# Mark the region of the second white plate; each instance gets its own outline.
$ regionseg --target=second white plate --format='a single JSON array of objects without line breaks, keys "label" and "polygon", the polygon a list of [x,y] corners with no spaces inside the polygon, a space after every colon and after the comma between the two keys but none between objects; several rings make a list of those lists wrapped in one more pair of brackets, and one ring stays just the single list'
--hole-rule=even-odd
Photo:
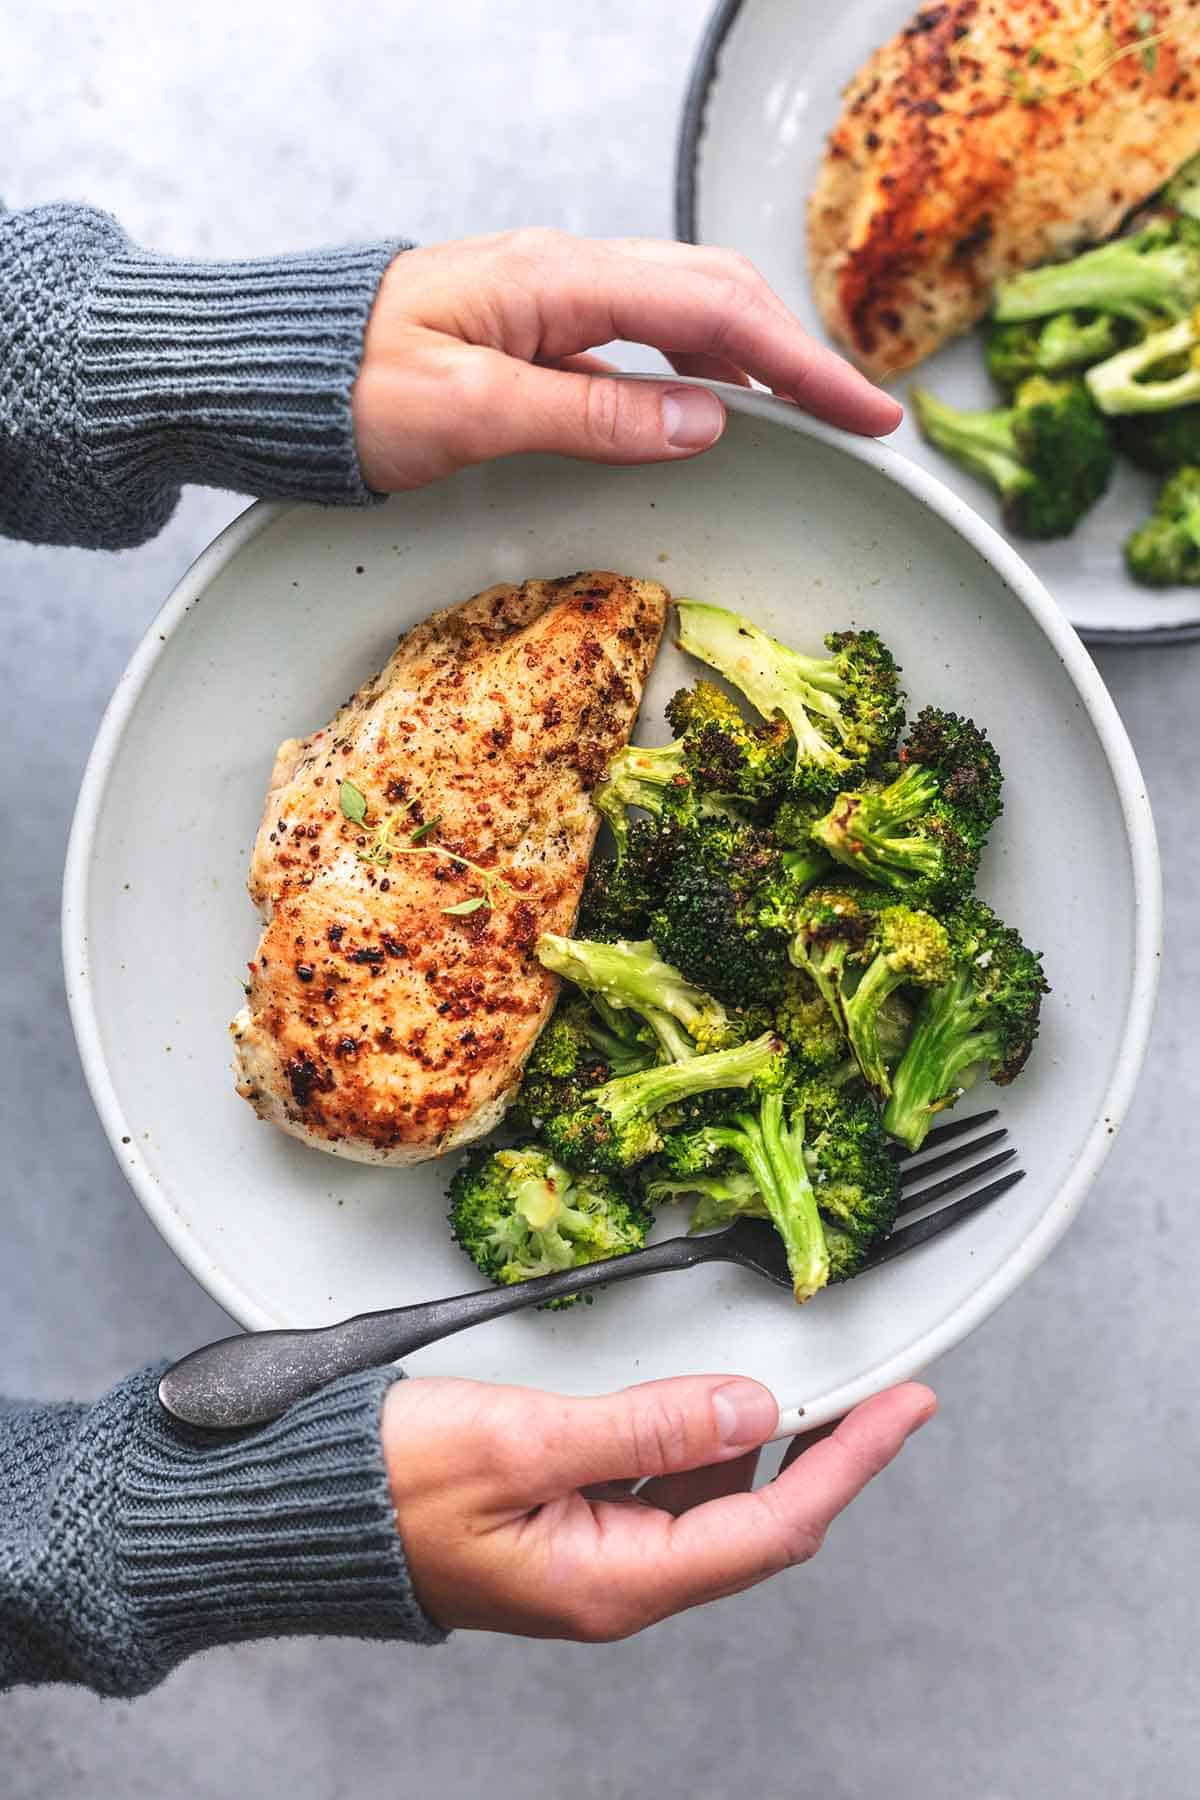
[{"label": "second white plate", "polygon": [[[914,11],[914,0],[857,0],[850,6],[819,9],[790,0],[720,0],[701,45],[682,119],[677,160],[677,233],[687,240],[735,247],[750,257],[809,330],[824,337],[807,278],[806,207],[829,132],[839,116],[842,89],[873,49],[893,36]],[[1095,642],[1164,642],[1200,636],[1200,596],[1192,589],[1150,590],[1137,587],[1124,574],[1121,544],[1152,506],[1156,481],[1122,462],[1110,491],[1070,540],[1017,545],[1081,634]],[[997,403],[973,333],[922,364],[915,378],[958,406],[988,406]],[[908,418],[892,441],[996,524],[999,512],[985,489],[926,446]],[[902,399],[910,378],[894,384]]]}]

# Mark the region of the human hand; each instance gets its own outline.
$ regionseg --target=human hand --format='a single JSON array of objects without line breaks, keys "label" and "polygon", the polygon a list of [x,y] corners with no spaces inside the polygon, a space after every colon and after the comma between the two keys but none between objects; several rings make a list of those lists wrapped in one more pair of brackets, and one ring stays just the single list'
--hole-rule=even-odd
[{"label": "human hand", "polygon": [[606,1397],[574,1399],[531,1390],[438,1377],[394,1383],[384,1400],[382,1436],[397,1521],[418,1597],[440,1626],[597,1642],[623,1638],[684,1609],[740,1591],[815,1555],[831,1522],[936,1410],[935,1397],[923,1386],[908,1382],[863,1404],[794,1457],[775,1480],[750,1492],[759,1447],[777,1427],[778,1406],[766,1388],[742,1378],[696,1376],[646,1383]]},{"label": "human hand", "polygon": [[884,435],[897,427],[902,408],[835,353],[810,338],[749,261],[731,251],[647,239],[588,240],[536,227],[403,252],[386,270],[369,320],[352,403],[360,464],[365,481],[378,491],[409,490],[493,457],[521,451],[551,451],[599,462],[631,464],[684,459],[712,446],[725,426],[725,406],[707,390],[609,379],[609,366],[585,352],[617,337],[658,347],[680,374],[747,385],[751,376],[818,417],[865,435]]}]

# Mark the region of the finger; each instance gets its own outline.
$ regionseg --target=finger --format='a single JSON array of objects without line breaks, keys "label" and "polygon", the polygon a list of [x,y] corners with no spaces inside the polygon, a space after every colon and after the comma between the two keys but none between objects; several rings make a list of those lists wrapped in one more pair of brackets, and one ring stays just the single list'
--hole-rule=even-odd
[{"label": "finger", "polygon": [[644,342],[670,354],[710,354],[743,370],[827,421],[861,433],[881,435],[894,429],[903,415],[899,405],[837,354],[812,339],[792,317],[739,279],[663,262],[650,282],[636,259],[596,246],[581,246],[578,258],[549,260],[545,269],[546,285],[538,297],[542,324],[540,351],[551,359],[615,339]]},{"label": "finger", "polygon": [[732,364],[711,356],[687,353],[677,354],[667,357],[672,366],[679,374],[704,380],[725,382],[744,387],[750,387],[749,378]]},{"label": "finger", "polygon": [[648,1607],[644,1623],[744,1588],[815,1556],[832,1521],[899,1452],[907,1438],[933,1415],[937,1401],[928,1389],[910,1382],[870,1400],[848,1414],[829,1437],[813,1446],[783,1475],[759,1490],[713,1501],[683,1514],[671,1524],[664,1551],[660,1545],[649,1569],[644,1559],[610,1570],[610,1576],[631,1608]]},{"label": "finger", "polygon": [[727,1463],[709,1465],[700,1469],[653,1478],[643,1483],[636,1492],[639,1500],[676,1516],[715,1499],[750,1491],[753,1487],[761,1451],[754,1449]]},{"label": "finger", "polygon": [[545,1501],[557,1494],[631,1478],[659,1476],[733,1461],[764,1443],[778,1426],[779,1408],[769,1390],[752,1380],[717,1376],[676,1378],[645,1383],[608,1396],[577,1399],[546,1395],[526,1396],[522,1459],[530,1499]]},{"label": "finger", "polygon": [[[517,452],[552,452],[604,463],[635,464],[671,460],[694,455],[715,443],[724,428],[726,414],[722,403],[705,389],[575,373],[534,366],[489,349],[461,347],[447,387],[428,396],[440,440],[458,467]],[[411,390],[403,421],[406,432],[419,436],[422,428],[421,400]]]},{"label": "finger", "polygon": [[689,244],[667,240],[643,239],[610,240],[614,247],[642,262],[668,264],[678,267],[703,272],[722,279],[731,279],[753,290],[778,312],[793,320],[795,316],[748,257],[727,247]]}]

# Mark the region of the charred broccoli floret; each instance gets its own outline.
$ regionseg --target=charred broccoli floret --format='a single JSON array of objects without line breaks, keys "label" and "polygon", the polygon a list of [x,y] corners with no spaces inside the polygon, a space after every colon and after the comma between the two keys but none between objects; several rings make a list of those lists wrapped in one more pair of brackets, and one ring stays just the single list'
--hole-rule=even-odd
[{"label": "charred broccoli floret", "polygon": [[1200,585],[1200,465],[1179,468],[1165,484],[1148,519],[1130,536],[1125,546],[1127,568],[1134,579],[1148,586]]},{"label": "charred broccoli floret", "polygon": [[922,388],[910,392],[917,423],[928,441],[998,492],[1006,525],[1015,533],[1038,540],[1068,536],[1108,487],[1115,455],[1105,422],[1082,381],[1035,376],[1021,382],[1009,407],[987,411],[959,411]]},{"label": "charred broccoli floret", "polygon": [[1044,320],[992,324],[985,341],[985,361],[994,382],[1006,392],[1011,392],[1027,378],[1036,374],[1055,375],[1080,371],[1116,352],[1128,340],[1129,326],[1111,314],[1078,311],[1061,313]]},{"label": "charred broccoli floret", "polygon": [[749,1043],[655,1067],[610,1081],[586,1094],[576,1108],[542,1118],[541,1131],[553,1154],[570,1167],[616,1173],[632,1167],[660,1150],[664,1140],[658,1120],[660,1114],[699,1095],[725,1089],[766,1088],[779,1085],[786,1076],[786,1048],[778,1037],[767,1033]]},{"label": "charred broccoli floret", "polygon": [[827,815],[813,829],[814,840],[825,852],[859,876],[897,891],[916,904],[937,906],[964,897],[970,891],[991,826],[1000,813],[1002,778],[999,759],[987,736],[972,720],[929,706],[920,712],[900,753],[901,773],[885,787],[872,786],[839,795]]},{"label": "charred broccoli floret", "polygon": [[[643,1247],[653,1216],[620,1184],[602,1173],[572,1174],[538,1145],[523,1148],[474,1151],[454,1174],[449,1191],[452,1235],[486,1277],[498,1284],[505,1285],[619,1256]],[[573,1304],[580,1295],[546,1303],[556,1309]]]},{"label": "charred broccoli floret", "polygon": [[1000,322],[1023,321],[1085,308],[1126,316],[1142,326],[1157,317],[1177,318],[1200,302],[1200,232],[1192,220],[1162,218],[1136,232],[1101,245],[1070,260],[1026,270],[1002,281],[994,292],[993,317]]},{"label": "charred broccoli floret", "polygon": [[781,715],[792,730],[794,762],[793,783],[801,792],[810,787],[820,795],[852,766],[890,755],[903,723],[903,701],[895,659],[873,631],[844,631],[826,636],[827,658],[805,656],[776,641],[749,620],[722,608],[687,599],[677,602],[680,646],[712,666],[747,698],[766,721]]},{"label": "charred broccoli floret", "polygon": [[581,899],[578,926],[581,935],[606,941],[622,938],[637,939],[646,935],[648,917],[657,900],[661,886],[663,839],[657,820],[639,817],[628,824],[625,855],[618,861],[616,857],[592,859]]},{"label": "charred broccoli floret", "polygon": [[937,1112],[951,1106],[982,1073],[1001,1085],[1011,1082],[1023,1067],[1037,1035],[1042,995],[1049,991],[1040,958],[981,901],[968,901],[945,920],[953,968],[948,979],[927,990],[919,1004],[909,1043],[892,1076],[892,1093],[883,1116],[887,1130],[915,1151],[922,1144]]},{"label": "charred broccoli floret", "polygon": [[713,684],[699,678],[692,687],[675,693],[665,713],[681,744],[686,768],[700,793],[733,797],[755,805],[773,804],[787,793],[794,761],[790,729],[783,719],[771,719],[759,725],[748,724],[735,702]]},{"label": "charred broccoli floret", "polygon": [[536,953],[543,966],[565,978],[619,1014],[630,1011],[646,1022],[659,1043],[662,1061],[679,1061],[697,1053],[726,1047],[744,1037],[719,1001],[686,980],[679,970],[662,959],[652,941],[609,943],[566,938],[554,933],[543,933],[537,941]]}]

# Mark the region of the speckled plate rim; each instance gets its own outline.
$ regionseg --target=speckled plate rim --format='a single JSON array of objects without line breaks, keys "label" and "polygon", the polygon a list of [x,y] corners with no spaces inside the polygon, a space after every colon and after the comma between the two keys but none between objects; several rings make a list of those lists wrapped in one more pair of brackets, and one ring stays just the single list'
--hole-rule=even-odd
[{"label": "speckled plate rim", "polygon": [[[1085,648],[1041,581],[998,532],[933,476],[883,442],[859,438],[812,420],[794,406],[766,394],[704,381],[719,392],[730,410],[776,422],[849,455],[905,490],[978,552],[1040,628],[1070,679],[1099,739],[1118,796],[1130,854],[1134,910],[1133,963],[1122,1054],[1072,1172],[1026,1237],[978,1287],[896,1354],[806,1407],[783,1410],[778,1435],[787,1435],[834,1416],[900,1380],[909,1378],[961,1341],[1001,1304],[1046,1257],[1077,1214],[1125,1119],[1145,1057],[1154,1013],[1162,945],[1162,886],[1155,827],[1139,764],[1112,698]],[[92,991],[87,923],[91,851],[111,766],[148,680],[172,638],[211,583],[259,533],[291,509],[285,505],[258,502],[232,522],[188,569],[137,646],[104,714],[83,778],[68,843],[63,886],[62,935],[66,993],[85,1078],[113,1152],[142,1206],[176,1255],[214,1299],[246,1329],[268,1329],[278,1324],[200,1244],[162,1195],[119,1101],[105,1053]]]},{"label": "speckled plate rim", "polygon": [[[677,132],[674,188],[676,237],[686,243],[699,243],[698,222],[699,156],[709,95],[718,74],[718,64],[724,42],[748,0],[719,0],[707,22],[692,65]],[[1166,626],[1135,628],[1073,627],[1087,643],[1102,647],[1151,647],[1200,640],[1200,617],[1191,622]]]}]

